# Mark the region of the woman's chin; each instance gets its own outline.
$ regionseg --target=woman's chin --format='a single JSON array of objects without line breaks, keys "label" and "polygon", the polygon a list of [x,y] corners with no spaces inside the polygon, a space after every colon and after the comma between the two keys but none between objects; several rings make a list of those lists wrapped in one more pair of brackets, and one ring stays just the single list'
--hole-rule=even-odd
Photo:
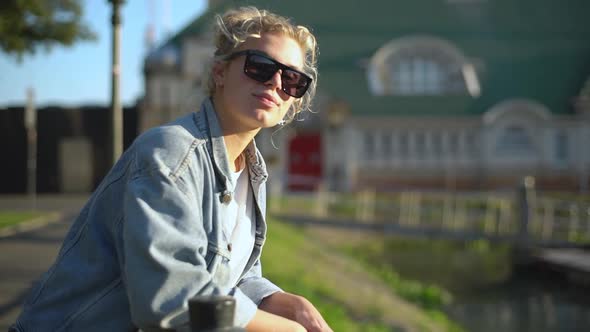
[{"label": "woman's chin", "polygon": [[277,126],[278,122],[279,121],[264,121],[262,122],[261,123],[261,128],[271,128]]},{"label": "woman's chin", "polygon": [[258,110],[256,113],[255,117],[255,121],[258,123],[261,128],[266,128],[273,127],[277,125],[280,119],[279,120],[276,116],[275,111],[271,112],[267,110]]}]

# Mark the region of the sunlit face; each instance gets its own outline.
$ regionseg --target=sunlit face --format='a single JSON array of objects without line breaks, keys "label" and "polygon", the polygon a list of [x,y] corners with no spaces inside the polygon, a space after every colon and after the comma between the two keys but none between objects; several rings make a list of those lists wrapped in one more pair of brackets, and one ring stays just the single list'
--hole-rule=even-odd
[{"label": "sunlit face", "polygon": [[[286,114],[295,99],[281,90],[281,83],[280,70],[271,79],[264,83],[258,82],[245,75],[244,70],[245,56],[240,56],[226,63],[219,63],[214,66],[213,73],[217,88],[215,94],[216,108],[224,133],[231,133],[255,130],[275,126]],[[273,59],[285,65],[301,70],[304,62],[303,53],[298,43],[292,38],[276,33],[266,33],[258,38],[250,37],[235,51],[248,50],[256,50],[265,53]]]}]

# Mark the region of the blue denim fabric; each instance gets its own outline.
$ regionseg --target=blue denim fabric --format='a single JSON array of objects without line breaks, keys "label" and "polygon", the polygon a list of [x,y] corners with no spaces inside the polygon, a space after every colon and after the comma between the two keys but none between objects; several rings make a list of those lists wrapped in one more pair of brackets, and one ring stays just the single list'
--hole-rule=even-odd
[{"label": "blue denim fabric", "polygon": [[265,183],[267,176],[264,162],[253,141],[245,152],[255,201],[255,218],[256,224],[255,245],[248,264],[238,285],[228,285],[228,263],[232,256],[223,235],[222,222],[226,213],[228,198],[234,198],[228,188],[233,188],[224,141],[211,100],[205,100],[200,112],[185,116],[170,124],[155,128],[138,137],[105,178],[89,200],[73,224],[53,265],[31,292],[14,327],[18,331],[115,331],[176,329],[187,325],[187,300],[195,295],[231,294],[236,300],[236,325],[243,326],[252,318],[261,299],[281,289],[261,276],[260,256],[266,233],[265,212]]}]

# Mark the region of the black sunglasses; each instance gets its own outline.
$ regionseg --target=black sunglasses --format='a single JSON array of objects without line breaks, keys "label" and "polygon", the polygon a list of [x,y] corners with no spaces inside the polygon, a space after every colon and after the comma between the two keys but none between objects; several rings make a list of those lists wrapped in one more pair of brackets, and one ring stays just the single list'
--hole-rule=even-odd
[{"label": "black sunglasses", "polygon": [[253,50],[245,50],[231,53],[225,60],[230,60],[242,55],[246,55],[244,66],[244,73],[250,78],[256,81],[263,83],[267,82],[275,75],[277,71],[281,70],[281,83],[282,89],[286,94],[295,98],[301,98],[305,93],[312,82],[312,78],[297,70],[283,64],[271,58],[262,52]]}]

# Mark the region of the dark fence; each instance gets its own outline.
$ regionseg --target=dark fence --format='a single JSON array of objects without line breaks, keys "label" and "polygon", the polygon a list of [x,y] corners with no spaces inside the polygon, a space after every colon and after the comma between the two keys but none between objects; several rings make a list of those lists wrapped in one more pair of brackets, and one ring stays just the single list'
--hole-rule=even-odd
[{"label": "dark fence", "polygon": [[[51,106],[38,109],[37,128],[37,193],[49,193],[60,192],[60,175],[58,154],[59,142],[64,138],[83,137],[91,141],[92,151],[92,183],[95,188],[110,168],[108,154],[109,117],[108,106],[87,106],[72,108],[55,107]],[[26,130],[24,126],[24,107],[7,107],[0,110],[0,150],[3,158],[0,164],[0,193],[25,193],[27,186],[27,143]],[[124,147],[128,147],[138,134],[138,116],[137,107],[124,107]],[[71,156],[73,163],[76,156]]]}]

